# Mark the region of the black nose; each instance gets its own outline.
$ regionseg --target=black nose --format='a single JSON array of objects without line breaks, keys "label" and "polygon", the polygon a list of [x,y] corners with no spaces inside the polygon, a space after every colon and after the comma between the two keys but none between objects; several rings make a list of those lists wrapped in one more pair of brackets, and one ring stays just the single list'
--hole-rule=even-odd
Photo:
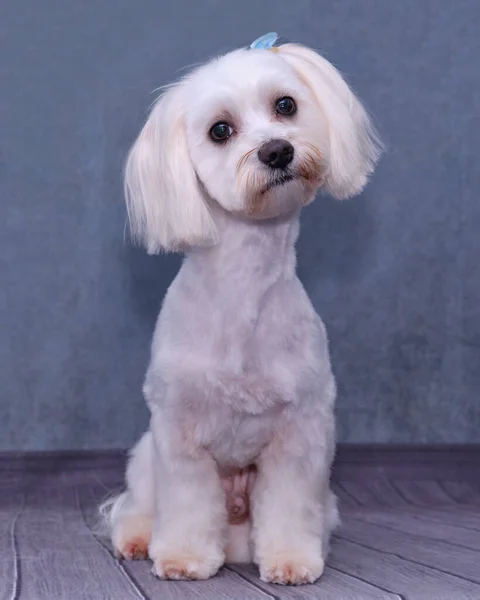
[{"label": "black nose", "polygon": [[294,152],[294,148],[290,142],[280,139],[272,139],[262,144],[262,145],[258,151],[259,160],[266,165],[274,169],[285,169],[288,164],[293,160]]}]

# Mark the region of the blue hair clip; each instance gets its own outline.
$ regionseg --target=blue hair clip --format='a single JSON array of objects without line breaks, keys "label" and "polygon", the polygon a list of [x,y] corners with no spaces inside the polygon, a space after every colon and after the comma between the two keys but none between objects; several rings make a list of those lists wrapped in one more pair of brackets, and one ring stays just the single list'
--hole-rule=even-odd
[{"label": "blue hair clip", "polygon": [[275,32],[270,32],[258,38],[250,44],[250,49],[269,49],[273,48],[278,40],[278,34]]}]

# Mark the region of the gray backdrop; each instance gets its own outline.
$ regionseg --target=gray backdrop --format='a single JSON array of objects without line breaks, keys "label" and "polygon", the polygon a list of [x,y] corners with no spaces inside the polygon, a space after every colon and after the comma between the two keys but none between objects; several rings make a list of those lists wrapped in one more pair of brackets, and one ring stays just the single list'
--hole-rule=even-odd
[{"label": "gray backdrop", "polygon": [[179,265],[179,257],[148,257],[125,241],[125,214],[121,186],[121,170],[126,151],[138,132],[157,87],[177,77],[180,68],[244,44],[274,29],[287,38],[318,48],[345,73],[376,118],[389,148],[370,186],[360,198],[343,204],[321,198],[304,212],[299,251],[299,273],[329,330],[333,363],[339,384],[338,415],[340,441],[356,442],[480,442],[480,252],[479,152],[480,142],[480,3],[476,0],[347,0],[149,1],[3,0],[0,11],[0,168],[1,190],[0,237],[0,447],[6,449],[98,448],[128,446],[147,425],[148,415],[140,391],[149,351],[150,338],[161,299]]}]

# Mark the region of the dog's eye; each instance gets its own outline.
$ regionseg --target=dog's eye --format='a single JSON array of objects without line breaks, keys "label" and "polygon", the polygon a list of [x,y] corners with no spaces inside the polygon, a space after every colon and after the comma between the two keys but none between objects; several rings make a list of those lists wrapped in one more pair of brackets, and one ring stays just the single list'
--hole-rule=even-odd
[{"label": "dog's eye", "polygon": [[211,138],[214,142],[224,142],[232,135],[233,131],[232,127],[228,123],[224,122],[218,122],[212,126],[209,133]]},{"label": "dog's eye", "polygon": [[276,101],[276,110],[277,114],[287,116],[291,116],[295,113],[297,109],[295,101],[290,97],[283,97]]}]

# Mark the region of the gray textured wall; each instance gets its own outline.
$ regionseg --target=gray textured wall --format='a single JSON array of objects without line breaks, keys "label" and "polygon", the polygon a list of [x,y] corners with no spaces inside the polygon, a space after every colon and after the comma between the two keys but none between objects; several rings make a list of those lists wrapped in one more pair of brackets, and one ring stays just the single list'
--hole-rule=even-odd
[{"label": "gray textured wall", "polygon": [[320,48],[347,76],[376,117],[389,148],[370,186],[360,199],[342,204],[322,198],[304,212],[299,251],[299,273],[329,329],[334,367],[339,382],[338,421],[341,441],[424,442],[480,442],[480,230],[478,149],[480,145],[479,4],[478,0],[362,0],[162,1],[104,0],[94,3],[52,0],[3,0],[0,10],[0,130],[0,335],[0,446],[4,449],[117,447],[130,444],[147,425],[147,413],[140,392],[155,317],[162,297],[179,264],[178,257],[149,257],[124,242],[125,213],[121,189],[121,167],[127,149],[140,127],[155,88],[175,78],[182,67],[245,44],[266,31],[277,30],[287,38]]}]

